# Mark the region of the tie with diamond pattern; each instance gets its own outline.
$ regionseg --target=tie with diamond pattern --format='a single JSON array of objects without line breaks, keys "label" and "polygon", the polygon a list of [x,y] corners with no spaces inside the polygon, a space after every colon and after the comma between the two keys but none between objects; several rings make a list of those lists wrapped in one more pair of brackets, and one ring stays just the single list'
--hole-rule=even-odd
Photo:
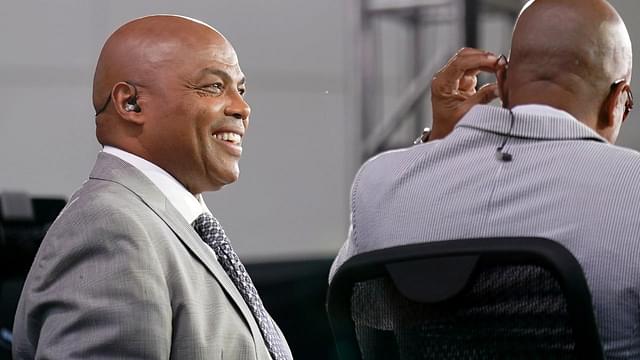
[{"label": "tie with diamond pattern", "polygon": [[284,344],[272,320],[266,310],[249,275],[232,247],[225,233],[217,219],[208,213],[203,213],[196,219],[192,225],[201,238],[212,248],[217,257],[218,261],[237,288],[245,301],[249,306],[255,318],[260,329],[267,347],[271,355],[274,360],[286,360],[290,359],[288,352],[284,350]]}]

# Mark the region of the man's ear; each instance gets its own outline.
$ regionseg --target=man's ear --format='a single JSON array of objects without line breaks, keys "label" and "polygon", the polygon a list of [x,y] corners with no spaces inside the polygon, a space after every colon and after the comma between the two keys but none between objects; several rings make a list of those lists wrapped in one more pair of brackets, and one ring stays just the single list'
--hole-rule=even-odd
[{"label": "man's ear", "polygon": [[626,105],[633,100],[630,99],[630,92],[629,84],[623,80],[622,81],[618,81],[612,84],[610,91],[602,106],[600,114],[601,114],[599,121],[599,127],[604,128],[616,126],[618,122],[622,123],[627,117],[630,110]]},{"label": "man's ear", "polygon": [[136,86],[128,82],[118,82],[113,86],[111,94],[112,100],[116,111],[121,118],[137,125],[141,125],[144,124],[144,117],[142,114],[142,110],[138,102],[138,94]]},{"label": "man's ear", "polygon": [[499,59],[497,65],[496,73],[496,77],[499,94],[500,99],[504,108],[509,108],[507,79],[508,63],[506,58],[503,54]]}]

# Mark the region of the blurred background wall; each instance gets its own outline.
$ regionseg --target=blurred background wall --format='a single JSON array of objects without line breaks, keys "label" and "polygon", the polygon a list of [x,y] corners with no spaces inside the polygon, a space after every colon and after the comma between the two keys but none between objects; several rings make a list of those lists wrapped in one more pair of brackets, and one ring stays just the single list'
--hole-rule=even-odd
[{"label": "blurred background wall", "polygon": [[[353,21],[355,1],[351,0],[214,0],[140,0],[136,1],[36,0],[6,0],[0,9],[0,191],[25,191],[38,196],[69,196],[86,178],[100,148],[95,138],[91,97],[92,74],[101,46],[112,31],[127,20],[153,13],[176,13],[203,20],[223,32],[235,47],[248,81],[248,100],[252,107],[251,125],[246,138],[239,182],[218,192],[205,195],[209,206],[221,220],[241,257],[252,260],[329,257],[335,254],[346,235],[348,224],[348,196],[352,177],[362,161],[358,122],[353,98],[355,50]],[[386,112],[393,98],[409,82],[407,44],[402,25],[390,20],[376,26],[384,42],[378,53],[385,71],[379,75],[384,86],[379,89],[381,113]],[[480,18],[479,45],[501,54],[508,49],[512,19],[487,13]],[[452,31],[427,29],[425,62],[430,59],[430,48],[445,44],[453,51],[462,45],[464,39]],[[640,38],[640,24],[632,20],[640,13],[640,2],[633,0],[611,0],[626,21],[635,44]],[[640,126],[635,112],[622,131],[620,145],[640,149]],[[395,134],[394,146],[408,145],[416,134],[411,127]]]}]

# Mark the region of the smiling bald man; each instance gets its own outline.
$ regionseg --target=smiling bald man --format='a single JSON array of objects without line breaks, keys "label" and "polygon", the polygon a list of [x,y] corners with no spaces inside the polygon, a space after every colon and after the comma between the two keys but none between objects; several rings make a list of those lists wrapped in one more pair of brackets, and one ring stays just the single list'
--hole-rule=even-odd
[{"label": "smiling bald man", "polygon": [[95,71],[93,101],[96,110],[96,138],[104,146],[88,179],[72,197],[45,237],[26,281],[16,315],[13,342],[14,359],[278,359],[291,359],[291,353],[282,334],[265,309],[250,279],[220,225],[203,201],[202,192],[217,190],[237,180],[243,139],[249,123],[250,108],[244,98],[245,80],[233,47],[222,34],[202,22],[180,16],[156,15],[133,20],[116,30],[104,44]]}]

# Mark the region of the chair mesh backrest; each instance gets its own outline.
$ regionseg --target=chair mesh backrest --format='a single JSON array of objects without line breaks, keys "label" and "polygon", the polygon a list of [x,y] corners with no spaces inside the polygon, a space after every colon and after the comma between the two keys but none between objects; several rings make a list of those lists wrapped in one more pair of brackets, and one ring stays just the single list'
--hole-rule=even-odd
[{"label": "chair mesh backrest", "polygon": [[493,265],[479,271],[466,289],[453,299],[436,304],[415,303],[405,298],[397,291],[389,278],[378,278],[356,283],[353,288],[351,300],[351,312],[363,359],[459,359],[463,360],[484,359],[574,359],[573,351],[575,346],[562,291],[551,273],[541,267],[526,265],[511,266],[503,265]]}]

